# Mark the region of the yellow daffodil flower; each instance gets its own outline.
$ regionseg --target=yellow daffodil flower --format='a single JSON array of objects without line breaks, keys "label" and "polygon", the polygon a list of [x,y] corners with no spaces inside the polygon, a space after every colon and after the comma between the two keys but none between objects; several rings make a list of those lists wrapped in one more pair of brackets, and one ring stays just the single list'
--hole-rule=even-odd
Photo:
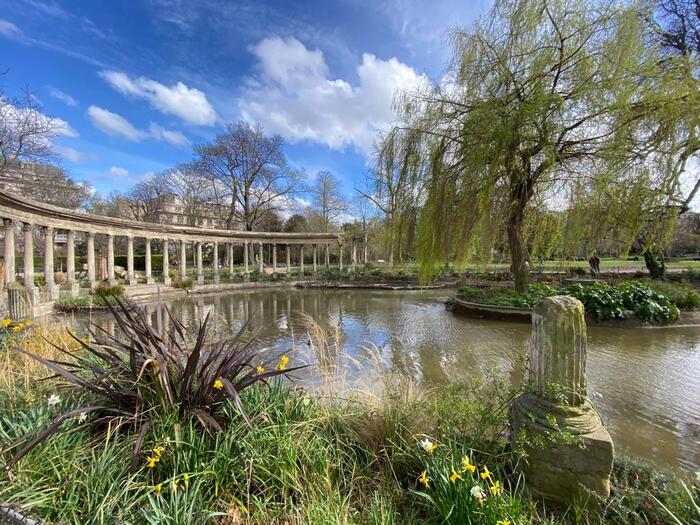
[{"label": "yellow daffodil flower", "polygon": [[487,479],[491,479],[491,474],[488,469],[487,466],[484,465],[483,469],[480,475],[482,479],[487,480]]},{"label": "yellow daffodil flower", "polygon": [[257,373],[260,374],[264,373],[265,372],[265,368],[261,365],[258,365],[256,369]]},{"label": "yellow daffodil flower", "polygon": [[154,468],[159,459],[158,457],[149,456],[147,459],[147,467],[150,469]]},{"label": "yellow daffodil flower", "polygon": [[8,318],[4,319],[3,319],[1,323],[0,323],[3,328],[7,328],[12,322],[12,319]]},{"label": "yellow daffodil flower", "polygon": [[183,479],[186,485],[188,485],[189,481],[189,474],[184,472]]},{"label": "yellow daffodil flower", "polygon": [[288,356],[284,355],[280,358],[280,363],[285,365],[288,364],[289,360]]},{"label": "yellow daffodil flower", "polygon": [[498,520],[496,523],[496,525],[511,525],[511,521],[509,520]]},{"label": "yellow daffodil flower", "polygon": [[153,448],[154,457],[155,457],[159,460],[161,457],[164,450],[164,448],[160,446]]},{"label": "yellow daffodil flower", "polygon": [[426,471],[424,469],[418,479],[418,482],[422,484],[423,486],[427,488],[429,484],[430,479],[429,478]]},{"label": "yellow daffodil flower", "polygon": [[459,480],[460,480],[464,479],[455,471],[454,467],[451,467],[451,472],[450,481],[454,484]]},{"label": "yellow daffodil flower", "polygon": [[15,333],[20,331],[22,327],[20,326],[22,325],[17,325],[12,328],[13,333],[14,331]]},{"label": "yellow daffodil flower", "polygon": [[468,471],[472,473],[476,472],[476,466],[472,464],[471,465],[470,458],[466,456],[464,456],[462,460],[462,472],[465,473]]},{"label": "yellow daffodil flower", "polygon": [[427,439],[423,439],[420,443],[420,446],[427,452],[432,454],[437,448],[439,446],[430,440],[426,438]]},{"label": "yellow daffodil flower", "polygon": [[224,386],[222,381],[217,379],[214,383],[213,387],[218,390],[222,389],[223,387]]},{"label": "yellow daffodil flower", "polygon": [[160,493],[162,490],[162,483],[161,485],[160,483],[156,485],[155,488],[156,493]]},{"label": "yellow daffodil flower", "polygon": [[490,487],[489,489],[492,495],[496,496],[502,494],[503,490],[503,488],[500,483],[500,481],[496,480]]}]

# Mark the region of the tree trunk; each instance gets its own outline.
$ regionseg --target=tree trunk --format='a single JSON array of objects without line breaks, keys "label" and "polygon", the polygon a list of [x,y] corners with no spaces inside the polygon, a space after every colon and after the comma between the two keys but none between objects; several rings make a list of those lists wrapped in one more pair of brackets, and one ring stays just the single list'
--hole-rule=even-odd
[{"label": "tree trunk", "polygon": [[524,223],[524,212],[526,204],[526,199],[524,194],[525,188],[520,186],[513,192],[515,198],[511,200],[512,204],[509,212],[507,234],[511,260],[511,273],[513,274],[515,290],[520,293],[527,293],[529,284],[529,256],[526,242],[523,237]]},{"label": "tree trunk", "polygon": [[663,254],[661,251],[655,252],[652,247],[646,247],[643,254],[646,266],[652,279],[663,279],[665,276],[665,263]]}]

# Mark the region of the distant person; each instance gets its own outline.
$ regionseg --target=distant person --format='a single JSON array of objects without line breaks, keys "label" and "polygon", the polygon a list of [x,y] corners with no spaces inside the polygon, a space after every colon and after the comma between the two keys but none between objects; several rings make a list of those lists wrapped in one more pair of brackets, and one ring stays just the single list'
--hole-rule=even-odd
[{"label": "distant person", "polygon": [[594,253],[588,261],[591,268],[592,275],[596,275],[600,273],[600,260],[595,253]]}]

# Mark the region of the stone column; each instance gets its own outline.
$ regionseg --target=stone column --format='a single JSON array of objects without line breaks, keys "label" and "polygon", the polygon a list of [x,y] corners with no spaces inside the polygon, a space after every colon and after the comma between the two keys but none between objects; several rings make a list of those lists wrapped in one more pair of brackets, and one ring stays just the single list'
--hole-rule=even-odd
[{"label": "stone column", "polygon": [[326,269],[329,269],[330,265],[330,258],[329,249],[329,245],[327,242],[325,245],[325,265]]},{"label": "stone column", "polygon": [[71,295],[76,296],[80,289],[76,290],[79,286],[75,278],[75,232],[72,230],[67,230],[66,233],[67,240],[66,251],[66,282],[67,286],[71,292]]},{"label": "stone column", "polygon": [[152,267],[151,244],[151,239],[146,237],[145,242],[145,276],[147,284],[153,284],[154,282],[152,275]]},{"label": "stone column", "polygon": [[259,271],[262,275],[264,272],[264,262],[263,243],[259,241]]},{"label": "stone column", "polygon": [[339,246],[339,271],[342,272],[343,268],[343,248],[342,244],[340,245]]},{"label": "stone column", "polygon": [[213,247],[213,257],[212,268],[214,284],[220,284],[219,267],[218,242],[214,240]]},{"label": "stone column", "polygon": [[583,304],[570,296],[547,297],[535,306],[532,317],[533,326],[527,390],[515,400],[511,408],[512,437],[516,450],[523,450],[528,458],[520,463],[526,483],[531,491],[547,499],[569,504],[579,498],[586,498],[587,489],[605,498],[609,497],[613,454],[613,444],[595,409],[586,396],[585,372],[586,358],[586,329]]},{"label": "stone column", "polygon": [[135,277],[134,260],[134,240],[132,236],[127,236],[127,285],[133,285],[138,284]]},{"label": "stone column", "polygon": [[286,243],[286,248],[285,252],[286,258],[286,272],[288,276],[291,272],[291,262],[290,245]]},{"label": "stone column", "polygon": [[116,282],[114,271],[115,271],[114,254],[114,239],[112,234],[107,234],[106,238],[107,240],[107,280],[110,285],[114,285]]},{"label": "stone column", "polygon": [[351,261],[352,269],[353,273],[354,273],[356,269],[357,257],[357,247],[355,243],[353,241],[352,246]]},{"label": "stone column", "polygon": [[204,284],[203,266],[202,253],[202,242],[200,241],[195,242],[196,246],[196,274],[197,284],[202,285]]},{"label": "stone column", "polygon": [[96,286],[96,274],[95,251],[95,232],[87,232],[87,277],[90,289],[93,290]]},{"label": "stone column", "polygon": [[250,275],[249,268],[249,252],[248,241],[244,241],[244,252],[243,256],[244,262],[244,279],[245,281],[249,280]]},{"label": "stone column", "polygon": [[228,260],[229,276],[231,277],[233,275],[234,271],[234,247],[233,243],[227,243],[227,247],[229,255]]},{"label": "stone column", "polygon": [[24,223],[23,227],[24,237],[24,285],[30,288],[34,288],[34,263],[33,224]]},{"label": "stone column", "polygon": [[49,294],[50,300],[55,300],[59,298],[60,293],[60,289],[58,285],[56,285],[54,277],[54,254],[55,232],[54,227],[44,227],[43,229],[45,245],[44,256],[44,280],[45,284],[44,288]]},{"label": "stone column", "polygon": [[4,233],[4,249],[5,271],[5,285],[6,287],[15,282],[16,278],[15,259],[15,223],[10,219],[3,219]]},{"label": "stone column", "polygon": [[162,259],[162,266],[163,282],[165,286],[170,286],[172,283],[169,273],[169,240],[164,238],[163,243],[162,252],[163,250]]},{"label": "stone column", "polygon": [[315,243],[313,246],[313,270],[314,276],[317,272],[317,246]]},{"label": "stone column", "polygon": [[182,280],[186,279],[187,275],[186,267],[187,265],[186,254],[187,244],[184,238],[180,243],[180,276]]},{"label": "stone column", "polygon": [[272,245],[271,243],[272,251],[272,273],[274,274],[276,273],[277,263],[277,258],[276,245],[274,242]]},{"label": "stone column", "polygon": [[304,277],[304,244],[300,245],[300,273],[302,278]]}]

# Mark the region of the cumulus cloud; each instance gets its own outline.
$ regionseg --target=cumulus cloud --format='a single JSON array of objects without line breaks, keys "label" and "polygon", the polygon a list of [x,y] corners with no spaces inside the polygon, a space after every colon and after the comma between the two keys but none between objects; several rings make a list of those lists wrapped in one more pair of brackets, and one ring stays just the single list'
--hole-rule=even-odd
[{"label": "cumulus cloud", "polygon": [[109,170],[110,175],[111,175],[116,178],[124,178],[128,177],[129,172],[126,168],[116,166],[112,166]]},{"label": "cumulus cloud", "polygon": [[116,71],[105,70],[100,72],[99,76],[105,80],[113,89],[125,95],[146,100],[154,108],[162,113],[176,116],[189,124],[200,125],[213,125],[217,119],[217,114],[207,99],[205,93],[195,88],[190,88],[181,81],[172,86],[167,86],[156,81],[144,77],[130,78],[127,74]]},{"label": "cumulus cloud", "polygon": [[54,146],[54,150],[62,157],[69,161],[76,163],[85,162],[83,161],[94,159],[96,155],[90,153],[79,151],[71,147],[63,146]]},{"label": "cumulus cloud", "polygon": [[382,60],[371,54],[363,54],[361,63],[357,68],[358,82],[354,85],[345,80],[332,78],[322,52],[317,49],[311,50],[294,38],[283,39],[276,37],[265,39],[249,49],[257,59],[256,75],[249,80],[239,103],[239,108],[244,118],[261,123],[270,132],[279,133],[291,140],[307,140],[325,144],[334,150],[353,146],[366,155],[371,152],[377,132],[388,127],[395,118],[392,105],[396,89],[413,89],[427,79],[396,59]]},{"label": "cumulus cloud", "polygon": [[23,37],[23,32],[14,24],[4,19],[0,19],[0,35],[8,38],[14,40],[21,40]]},{"label": "cumulus cloud", "polygon": [[111,136],[121,137],[134,142],[139,142],[146,139],[153,139],[159,141],[164,141],[177,146],[182,146],[188,144],[188,140],[181,132],[177,131],[168,130],[154,123],[150,123],[149,130],[141,130],[132,125],[128,120],[121,116],[106,109],[92,105],[88,109],[87,113],[94,127]]},{"label": "cumulus cloud", "polygon": [[67,105],[71,107],[77,107],[78,103],[73,97],[58,89],[50,85],[49,90],[49,95],[53,98],[62,102]]}]

